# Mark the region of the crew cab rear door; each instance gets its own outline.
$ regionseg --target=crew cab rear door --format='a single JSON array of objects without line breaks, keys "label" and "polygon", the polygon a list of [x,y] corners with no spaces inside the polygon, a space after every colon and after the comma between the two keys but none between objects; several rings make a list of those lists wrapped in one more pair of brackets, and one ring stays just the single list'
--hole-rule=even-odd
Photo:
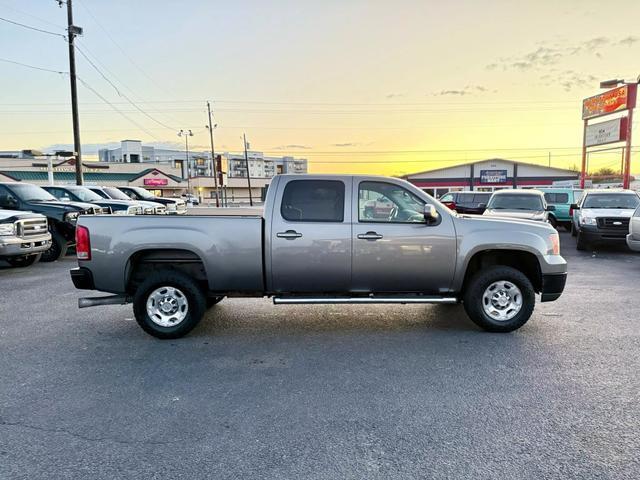
[{"label": "crew cab rear door", "polygon": [[[387,179],[372,179],[354,177],[352,199],[353,235],[352,291],[360,293],[415,293],[438,294],[447,292],[454,276],[457,251],[455,230],[450,214],[424,194],[411,190],[400,182],[396,183]],[[370,202],[382,198],[393,203],[394,209],[388,214],[373,214],[365,208]],[[428,225],[424,218],[424,206],[427,202],[433,204],[439,212],[439,221]]]},{"label": "crew cab rear door", "polygon": [[271,274],[271,289],[280,293],[343,293],[349,291],[351,274],[351,177],[328,176],[308,177],[301,179],[284,176],[279,179],[273,211],[271,212],[270,245],[271,256],[266,259],[271,262],[267,267]]}]

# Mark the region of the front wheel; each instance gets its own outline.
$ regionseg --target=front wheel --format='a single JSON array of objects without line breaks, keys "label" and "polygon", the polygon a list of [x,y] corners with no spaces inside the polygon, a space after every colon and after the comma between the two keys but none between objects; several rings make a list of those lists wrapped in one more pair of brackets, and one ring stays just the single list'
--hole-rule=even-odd
[{"label": "front wheel", "polygon": [[50,230],[51,236],[51,243],[50,247],[46,251],[42,253],[41,260],[43,262],[52,262],[64,257],[66,254],[68,247],[68,242],[62,235],[55,231]]},{"label": "front wheel", "polygon": [[467,314],[474,323],[483,329],[490,332],[511,332],[523,326],[529,319],[534,309],[535,301],[535,292],[529,279],[521,272],[511,267],[503,266],[494,266],[475,274],[467,284],[463,297],[464,307]]},{"label": "front wheel", "polygon": [[21,268],[30,266],[40,260],[41,254],[31,254],[33,255],[28,255],[17,257],[11,257],[5,258],[6,262],[13,267]]},{"label": "front wheel", "polygon": [[576,245],[576,249],[580,251],[585,251],[588,247],[588,243],[585,241],[584,236],[580,231],[577,232]]},{"label": "front wheel", "polygon": [[134,314],[137,322],[144,331],[151,335],[161,339],[173,339],[182,337],[191,331],[200,321],[206,311],[206,297],[199,285],[189,276],[179,271],[168,269],[152,273],[139,285],[135,293],[133,301]]}]

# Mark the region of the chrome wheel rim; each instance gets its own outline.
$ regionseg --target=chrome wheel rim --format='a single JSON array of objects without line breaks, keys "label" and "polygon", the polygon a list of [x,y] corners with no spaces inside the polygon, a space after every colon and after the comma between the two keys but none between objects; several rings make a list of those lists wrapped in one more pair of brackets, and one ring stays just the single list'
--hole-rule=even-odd
[{"label": "chrome wheel rim", "polygon": [[492,319],[500,322],[508,321],[515,317],[522,308],[523,299],[521,291],[514,283],[507,281],[497,281],[488,286],[483,295],[482,300],[484,312]]},{"label": "chrome wheel rim", "polygon": [[146,304],[147,313],[152,322],[162,327],[172,327],[177,325],[185,319],[188,313],[188,302],[183,292],[175,287],[164,286],[154,290],[149,295]]}]

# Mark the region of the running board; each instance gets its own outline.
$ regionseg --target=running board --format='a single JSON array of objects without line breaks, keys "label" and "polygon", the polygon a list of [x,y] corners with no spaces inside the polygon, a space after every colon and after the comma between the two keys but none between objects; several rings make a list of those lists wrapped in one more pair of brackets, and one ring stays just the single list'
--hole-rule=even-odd
[{"label": "running board", "polygon": [[275,305],[282,304],[454,304],[458,302],[458,299],[454,297],[434,297],[424,296],[402,297],[375,297],[370,297],[274,297],[273,301]]},{"label": "running board", "polygon": [[113,296],[93,297],[86,297],[78,299],[78,308],[85,308],[97,306],[110,305],[124,305],[130,302],[130,297],[123,295],[111,295]]}]

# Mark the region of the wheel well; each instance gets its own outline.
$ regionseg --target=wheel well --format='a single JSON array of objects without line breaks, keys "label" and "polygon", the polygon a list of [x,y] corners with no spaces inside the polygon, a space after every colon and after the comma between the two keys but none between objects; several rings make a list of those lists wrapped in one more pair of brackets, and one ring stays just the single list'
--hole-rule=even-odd
[{"label": "wheel well", "polygon": [[126,283],[128,292],[133,293],[138,285],[150,274],[159,270],[171,269],[183,272],[188,275],[201,285],[205,292],[208,290],[207,274],[202,260],[199,255],[189,250],[177,249],[154,249],[150,250],[144,250],[137,252],[131,256],[128,262],[126,273],[127,277]]},{"label": "wheel well", "polygon": [[463,285],[465,289],[468,282],[474,274],[483,269],[491,266],[498,265],[509,266],[525,274],[532,284],[534,291],[540,292],[542,288],[542,276],[539,263],[535,255],[529,252],[517,250],[486,250],[475,254],[468,263]]}]

